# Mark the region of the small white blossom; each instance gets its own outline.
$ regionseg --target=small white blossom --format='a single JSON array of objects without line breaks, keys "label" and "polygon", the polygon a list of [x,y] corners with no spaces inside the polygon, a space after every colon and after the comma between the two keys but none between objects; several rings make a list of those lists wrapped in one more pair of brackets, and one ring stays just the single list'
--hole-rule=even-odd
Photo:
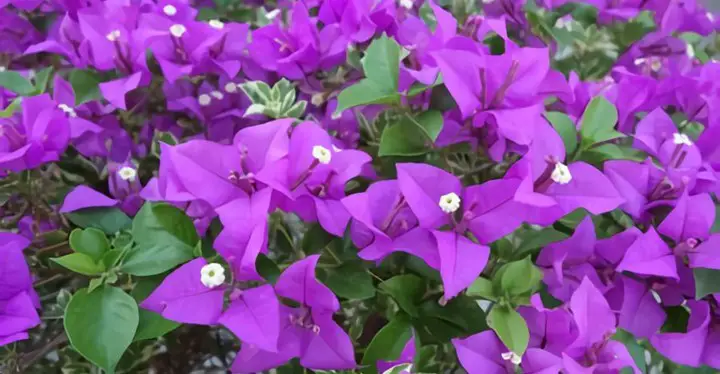
[{"label": "small white blossom", "polygon": [[221,91],[212,91],[211,93],[210,91],[210,96],[211,96],[219,100],[221,100],[225,97],[224,96]]},{"label": "small white blossom", "polygon": [[111,41],[112,42],[117,41],[120,37],[121,33],[118,29],[112,31],[106,35],[107,40]]},{"label": "small white blossom", "polygon": [[679,145],[684,145],[691,146],[694,144],[686,134],[678,133],[674,133],[673,136],[673,140],[674,144]]},{"label": "small white blossom", "polygon": [[77,117],[77,114],[73,108],[65,104],[61,103],[62,104],[58,104],[58,108],[60,109],[66,114],[70,117]]},{"label": "small white blossom", "polygon": [[406,9],[412,9],[414,5],[414,4],[413,0],[399,0],[399,2],[400,6]]},{"label": "small white blossom", "polygon": [[650,67],[653,72],[657,72],[661,70],[662,66],[662,62],[660,60],[656,59],[651,62]]},{"label": "small white blossom", "polygon": [[237,92],[237,88],[238,88],[236,84],[232,82],[228,82],[224,87],[224,90],[228,93],[233,93]]},{"label": "small white blossom", "polygon": [[311,103],[315,106],[319,106],[323,104],[325,101],[325,94],[321,92],[320,93],[316,93],[312,95],[311,99]]},{"label": "small white blossom", "polygon": [[695,52],[694,48],[691,44],[687,44],[686,51],[687,56],[692,59],[693,58],[695,57]]},{"label": "small white blossom", "polygon": [[461,201],[460,197],[456,193],[452,192],[441,196],[439,203],[440,208],[447,214],[453,213],[459,209]]},{"label": "small white blossom", "polygon": [[3,72],[7,70],[7,67],[3,66],[0,66],[0,72]]},{"label": "small white blossom", "polygon": [[163,11],[166,15],[171,16],[173,16],[177,14],[177,9],[175,6],[168,4],[163,7]]},{"label": "small white blossom", "polygon": [[220,264],[216,263],[211,263],[202,267],[201,272],[201,281],[204,286],[208,288],[214,288],[223,284],[225,280],[225,270]]},{"label": "small white blossom", "polygon": [[513,352],[506,352],[501,354],[502,359],[506,361],[510,361],[515,365],[519,365],[522,361],[522,357]]},{"label": "small white blossom", "polygon": [[568,167],[564,164],[557,162],[551,175],[551,179],[555,182],[561,184],[567,184],[572,180],[572,176]]},{"label": "small white blossom", "polygon": [[209,105],[212,99],[211,98],[208,94],[202,94],[198,96],[198,101],[199,105],[204,106],[205,106]]},{"label": "small white blossom", "polygon": [[224,24],[225,25],[222,21],[215,19],[208,21],[208,24],[212,27],[219,30],[224,28]]},{"label": "small white blossom", "polygon": [[269,20],[272,20],[277,17],[280,13],[280,9],[276,9],[278,8],[275,9],[271,11],[266,14],[266,18]]},{"label": "small white blossom", "polygon": [[179,38],[183,36],[186,32],[187,30],[185,26],[181,24],[175,24],[171,26],[169,30],[171,34],[175,37]]},{"label": "small white blossom", "polygon": [[329,164],[332,158],[331,151],[324,147],[320,145],[317,145],[313,147],[312,152],[312,156],[320,162],[320,163],[325,164]]},{"label": "small white blossom", "polygon": [[128,166],[123,166],[123,167],[119,169],[117,173],[120,178],[125,181],[133,182],[136,178],[137,177],[137,173],[136,169],[133,168]]}]

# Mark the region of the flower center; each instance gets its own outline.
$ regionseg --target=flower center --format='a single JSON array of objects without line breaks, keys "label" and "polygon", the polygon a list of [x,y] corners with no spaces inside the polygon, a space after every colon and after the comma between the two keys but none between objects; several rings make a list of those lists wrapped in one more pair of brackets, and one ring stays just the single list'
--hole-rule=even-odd
[{"label": "flower center", "polygon": [[177,14],[177,9],[175,6],[171,5],[165,5],[163,8],[163,12],[168,16],[173,16]]},{"label": "flower center", "polygon": [[444,195],[440,197],[439,205],[443,212],[449,214],[456,212],[459,209],[461,201],[460,197],[454,192],[449,193]]}]

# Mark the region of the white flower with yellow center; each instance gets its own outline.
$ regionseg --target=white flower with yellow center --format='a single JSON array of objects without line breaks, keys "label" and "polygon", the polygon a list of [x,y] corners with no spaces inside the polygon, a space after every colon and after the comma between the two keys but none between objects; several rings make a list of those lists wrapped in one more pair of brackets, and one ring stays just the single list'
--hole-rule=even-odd
[{"label": "white flower with yellow center", "polygon": [[212,28],[219,29],[217,30],[223,29],[225,24],[222,21],[215,19],[208,21],[208,23]]},{"label": "white flower with yellow center", "polygon": [[328,149],[320,145],[317,145],[313,147],[312,152],[312,156],[319,162],[323,164],[328,164],[331,162],[332,156],[331,151]]},{"label": "white flower with yellow center", "polygon": [[123,166],[123,167],[119,169],[117,173],[120,178],[125,181],[133,182],[136,178],[137,177],[137,173],[136,169],[133,168],[128,166]]},{"label": "white flower with yellow center", "polygon": [[183,36],[186,32],[187,30],[185,26],[181,24],[175,24],[171,26],[169,30],[171,34],[175,37],[179,38]]},{"label": "white flower with yellow center", "polygon": [[224,86],[224,90],[228,93],[233,93],[237,92],[237,85],[231,81]]},{"label": "white flower with yellow center", "polygon": [[551,174],[551,179],[555,182],[559,184],[567,184],[572,180],[572,176],[568,167],[564,164],[559,162],[555,164],[554,169]]},{"label": "white flower with yellow center", "polygon": [[461,201],[460,197],[455,193],[451,192],[440,197],[439,205],[443,212],[448,213],[448,214],[453,213],[459,209]]},{"label": "white flower with yellow center", "polygon": [[202,267],[201,272],[201,281],[204,286],[208,288],[214,288],[223,284],[225,280],[225,270],[220,264],[216,263],[211,263]]},{"label": "white flower with yellow center", "polygon": [[163,12],[168,16],[173,16],[177,14],[177,9],[175,6],[168,4],[163,7]]},{"label": "white flower with yellow center", "polygon": [[197,100],[198,100],[199,105],[204,106],[206,106],[210,104],[212,99],[209,94],[203,94],[199,95]]}]

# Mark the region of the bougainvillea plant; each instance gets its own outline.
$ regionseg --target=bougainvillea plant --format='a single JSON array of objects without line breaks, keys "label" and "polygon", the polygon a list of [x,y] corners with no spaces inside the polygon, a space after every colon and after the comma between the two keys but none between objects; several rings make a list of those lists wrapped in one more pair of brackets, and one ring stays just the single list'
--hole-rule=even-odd
[{"label": "bougainvillea plant", "polygon": [[720,366],[720,105],[720,3],[700,0],[211,0],[0,0],[0,373],[442,373],[503,374],[716,373]]}]

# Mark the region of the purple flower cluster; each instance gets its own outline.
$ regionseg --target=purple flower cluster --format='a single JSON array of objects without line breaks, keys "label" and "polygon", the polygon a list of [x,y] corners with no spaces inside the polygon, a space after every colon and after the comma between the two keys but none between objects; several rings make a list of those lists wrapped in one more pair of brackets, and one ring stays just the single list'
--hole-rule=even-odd
[{"label": "purple flower cluster", "polygon": [[[440,306],[477,294],[478,284],[491,284],[480,294],[490,327],[478,333],[455,335],[448,341],[465,371],[475,373],[620,373],[624,368],[640,374],[639,363],[616,335],[621,329],[673,364],[720,369],[720,287],[706,285],[699,273],[720,270],[720,234],[715,226],[720,183],[720,65],[688,38],[718,37],[720,18],[695,0],[585,1],[597,22],[586,34],[603,30],[605,37],[627,25],[652,24],[651,30],[620,46],[598,39],[580,40],[578,5],[564,0],[541,0],[529,8],[525,1],[485,0],[471,15],[445,9],[431,0],[368,0],[280,1],[278,7],[246,6],[253,19],[239,23],[229,14],[207,17],[207,1],[163,0],[50,1],[0,0],[0,106],[7,108],[0,115],[0,188],[15,183],[28,190],[10,197],[8,206],[28,204],[31,208],[0,210],[22,235],[0,232],[0,346],[28,337],[28,330],[40,324],[40,305],[23,252],[39,231],[70,228],[64,217],[91,209],[114,209],[131,218],[146,204],[165,202],[184,211],[213,254],[198,249],[138,305],[176,323],[227,327],[242,343],[231,369],[235,373],[252,373],[279,367],[294,359],[311,370],[354,370],[365,364],[385,370],[412,362],[417,348],[411,338],[397,356],[368,363],[360,344],[345,330],[342,300],[318,276],[321,254],[283,254],[282,274],[271,280],[258,268],[259,258],[278,259],[275,215],[314,225],[355,247],[362,266],[377,270],[401,256],[417,259],[434,276],[423,298],[438,296]],[[543,280],[522,290],[506,282],[503,267],[529,257]],[[54,200],[37,190],[31,176],[73,187]],[[687,317],[686,328],[669,329],[670,309]],[[122,276],[124,251],[103,278]],[[504,310],[518,318],[501,327],[492,310]],[[378,289],[391,277],[416,271],[399,265],[383,276]],[[423,149],[385,151],[392,141]],[[92,179],[77,171],[79,164],[93,169]],[[284,118],[288,108],[302,108],[295,118]],[[579,62],[566,70],[566,52]],[[405,316],[404,302],[390,314]],[[550,231],[558,235],[546,241],[540,236]],[[538,238],[524,253],[517,249]],[[605,70],[597,65],[613,56]],[[347,99],[361,85],[360,96]],[[565,33],[577,41],[564,43]]]}]

